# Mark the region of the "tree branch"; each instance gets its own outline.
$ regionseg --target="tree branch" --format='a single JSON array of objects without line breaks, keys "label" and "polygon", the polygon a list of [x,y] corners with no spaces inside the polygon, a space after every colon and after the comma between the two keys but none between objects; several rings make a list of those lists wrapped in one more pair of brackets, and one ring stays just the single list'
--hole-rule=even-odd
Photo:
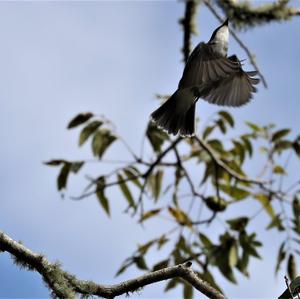
[{"label": "tree branch", "polygon": [[197,1],[191,0],[186,0],[185,7],[185,14],[183,18],[179,20],[180,23],[183,27],[184,34],[183,37],[183,45],[182,52],[184,56],[184,59],[185,63],[187,62],[189,55],[191,51],[191,37],[193,33],[196,33],[195,18],[197,10],[197,5],[198,5]]},{"label": "tree branch", "polygon": [[272,21],[281,21],[290,19],[295,16],[300,16],[300,8],[297,8],[288,6],[288,0],[281,0],[273,1],[270,3],[258,5],[253,5],[248,1],[221,0],[218,0],[217,3],[219,7],[223,10],[226,15],[234,21],[236,26],[241,27],[245,27],[254,26],[257,24],[261,24],[268,23]]},{"label": "tree branch", "polygon": [[193,264],[189,262],[166,268],[145,274],[134,279],[129,280],[113,285],[107,285],[97,284],[91,281],[78,280],[76,277],[62,270],[59,265],[50,263],[45,257],[40,254],[35,253],[21,244],[12,239],[6,234],[0,231],[0,251],[5,251],[11,254],[18,264],[40,273],[47,285],[54,295],[60,298],[75,298],[76,294],[91,295],[99,296],[110,299],[128,293],[133,292],[145,286],[172,278],[180,278],[191,284],[196,289],[208,297],[214,299],[226,299],[226,297],[206,282],[199,278],[195,272],[189,267]]}]

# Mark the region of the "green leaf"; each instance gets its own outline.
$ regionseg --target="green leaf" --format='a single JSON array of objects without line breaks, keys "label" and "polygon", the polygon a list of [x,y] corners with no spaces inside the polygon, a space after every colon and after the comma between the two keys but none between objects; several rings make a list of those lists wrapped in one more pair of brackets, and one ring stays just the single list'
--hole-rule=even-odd
[{"label": "green leaf", "polygon": [[282,226],[282,221],[280,217],[280,214],[277,215],[273,218],[269,224],[266,229],[268,230],[272,228],[276,228],[280,231],[284,231],[285,229],[283,225]]},{"label": "green leaf", "polygon": [[58,166],[62,164],[68,163],[68,161],[59,159],[55,160],[52,160],[42,163],[49,166]]},{"label": "green leaf", "polygon": [[205,202],[208,208],[213,211],[216,212],[221,212],[225,210],[227,206],[227,202],[223,199],[216,196],[209,196],[205,198]]},{"label": "green leaf", "polygon": [[231,246],[229,250],[229,257],[228,255],[229,261],[229,266],[231,267],[235,267],[237,265],[238,261],[238,251],[236,241],[234,241]]},{"label": "green leaf", "polygon": [[216,125],[219,127],[220,131],[224,134],[226,133],[226,127],[223,120],[220,119],[216,121]]},{"label": "green leaf", "polygon": [[138,250],[141,255],[145,255],[148,251],[155,243],[157,241],[153,240],[150,240],[152,241],[149,241],[146,243],[142,245],[140,245],[138,246]]},{"label": "green leaf", "polygon": [[167,260],[163,260],[153,266],[152,271],[155,271],[166,268],[167,266],[168,268],[169,263],[169,259],[165,259]]},{"label": "green leaf", "polygon": [[126,167],[128,168],[123,169],[124,173],[130,180],[130,182],[131,182],[137,186],[140,190],[142,187],[142,185],[137,177],[141,175],[140,174],[139,170],[132,166]]},{"label": "green leaf", "polygon": [[213,247],[213,244],[207,236],[202,233],[199,233],[199,236],[200,240],[204,247],[208,249]]},{"label": "green leaf", "polygon": [[245,135],[241,136],[241,138],[244,144],[245,148],[249,154],[250,157],[252,157],[253,152],[253,148],[251,143],[248,137],[246,136],[248,135]]},{"label": "green leaf", "polygon": [[184,283],[183,292],[183,298],[186,299],[192,299],[193,297],[193,289],[192,285],[188,283]]},{"label": "green leaf", "polygon": [[147,264],[146,263],[144,257],[140,255],[141,256],[137,256],[133,258],[135,265],[136,263],[137,268],[141,269],[142,270],[148,270]]},{"label": "green leaf", "polygon": [[156,153],[160,153],[161,152],[161,148],[163,144],[166,140],[169,140],[169,138],[168,134],[159,128],[151,121],[150,121],[147,128],[146,135],[153,149]]},{"label": "green leaf", "polygon": [[262,130],[262,128],[257,125],[247,121],[245,122],[247,126],[251,128],[253,131],[258,132]]},{"label": "green leaf", "polygon": [[237,269],[247,277],[249,276],[249,274],[247,270],[249,262],[249,255],[247,251],[245,250],[244,249],[241,257],[238,261],[237,265],[236,266]]},{"label": "green leaf", "polygon": [[152,174],[148,180],[148,184],[152,192],[153,198],[154,196],[155,201],[157,201],[161,192],[163,175],[165,173],[161,170],[156,171],[158,172]]},{"label": "green leaf", "polygon": [[253,197],[256,199],[261,203],[263,207],[273,220],[275,216],[276,216],[273,208],[271,204],[270,198],[266,195],[261,193],[262,194],[257,194]]},{"label": "green leaf", "polygon": [[134,199],[125,181],[124,180],[123,176],[121,174],[117,174],[118,184],[129,205],[131,207],[135,207],[135,204]]},{"label": "green leaf", "polygon": [[215,128],[215,126],[207,126],[204,131],[203,134],[202,138],[203,138],[204,141],[212,132]]},{"label": "green leaf", "polygon": [[230,114],[226,111],[220,111],[218,114],[232,127],[234,127],[234,120]]},{"label": "green leaf", "polygon": [[173,217],[180,225],[184,225],[191,226],[192,224],[191,220],[190,219],[185,212],[178,207],[172,208],[173,207],[168,207],[168,210],[169,212]]},{"label": "green leaf", "polygon": [[68,175],[69,175],[71,168],[71,163],[65,162],[65,163],[61,169],[59,174],[57,178],[57,188],[59,191],[66,188],[67,184]]},{"label": "green leaf", "polygon": [[298,157],[299,159],[300,157],[300,146],[299,142],[294,142],[292,145],[295,152]]},{"label": "green leaf", "polygon": [[285,175],[287,174],[283,167],[279,165],[275,165],[273,168],[273,173],[281,175]]},{"label": "green leaf", "polygon": [[279,153],[280,155],[284,150],[289,149],[293,146],[292,142],[291,142],[287,140],[278,140],[280,141],[276,142],[274,149],[274,151]]},{"label": "green leaf", "polygon": [[139,221],[140,223],[160,213],[161,209],[154,209],[149,211],[148,211],[144,213],[143,214],[140,219]]},{"label": "green leaf", "polygon": [[219,189],[236,200],[242,200],[246,198],[250,195],[250,192],[244,189],[239,188],[235,186],[227,185],[225,185],[221,184],[220,186],[219,184]]},{"label": "green leaf", "polygon": [[246,227],[249,221],[249,218],[247,217],[240,217],[232,219],[226,221],[229,225],[231,229],[237,231],[241,231],[245,230]]},{"label": "green leaf", "polygon": [[89,112],[85,113],[81,113],[74,117],[69,123],[67,128],[70,129],[75,127],[86,122],[87,121],[93,116],[93,114]]},{"label": "green leaf", "polygon": [[286,254],[286,252],[284,248],[285,244],[285,242],[283,242],[280,247],[278,252],[277,261],[275,269],[275,274],[277,274],[280,268],[280,266],[282,262],[285,258]]},{"label": "green leaf", "polygon": [[84,161],[78,161],[76,162],[72,162],[71,165],[71,169],[70,169],[72,173],[76,173],[74,174],[78,173],[78,172],[82,167],[84,165]]},{"label": "green leaf", "polygon": [[293,280],[296,278],[297,274],[297,269],[296,262],[295,258],[293,254],[290,254],[288,259],[287,272],[290,279]]},{"label": "green leaf", "polygon": [[101,177],[98,179],[97,186],[96,194],[99,201],[99,202],[104,210],[109,217],[110,215],[110,211],[109,202],[104,192],[105,188],[105,178],[103,177]]},{"label": "green leaf", "polygon": [[107,149],[116,139],[116,137],[111,134],[109,130],[103,129],[102,130],[98,130],[94,135],[92,142],[92,148],[93,154],[101,159],[103,155]]},{"label": "green leaf", "polygon": [[165,292],[176,287],[179,283],[181,283],[180,279],[178,278],[173,278],[169,280],[164,290]]},{"label": "green leaf", "polygon": [[80,134],[79,141],[79,146],[83,145],[88,138],[101,126],[103,122],[95,120],[96,121],[94,121],[90,123],[85,127],[83,129]]},{"label": "green leaf", "polygon": [[133,264],[133,260],[130,258],[126,260],[119,269],[115,275],[115,276],[119,276],[121,274],[129,267]]},{"label": "green leaf", "polygon": [[290,133],[290,129],[283,129],[281,130],[280,130],[276,132],[272,135],[271,140],[273,142],[275,142],[279,140],[285,136]]}]

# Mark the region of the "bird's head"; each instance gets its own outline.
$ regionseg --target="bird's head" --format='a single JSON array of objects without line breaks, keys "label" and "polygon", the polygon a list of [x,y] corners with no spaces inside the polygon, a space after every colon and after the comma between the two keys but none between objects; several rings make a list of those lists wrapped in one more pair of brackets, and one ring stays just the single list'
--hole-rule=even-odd
[{"label": "bird's head", "polygon": [[228,43],[229,36],[229,32],[228,25],[229,19],[227,18],[220,26],[215,29],[209,41],[209,43]]}]

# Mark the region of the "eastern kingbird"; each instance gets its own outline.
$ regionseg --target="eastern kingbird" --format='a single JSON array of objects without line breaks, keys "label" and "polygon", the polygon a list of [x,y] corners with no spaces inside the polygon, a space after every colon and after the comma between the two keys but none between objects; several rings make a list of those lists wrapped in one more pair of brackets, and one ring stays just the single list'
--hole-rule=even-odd
[{"label": "eastern kingbird", "polygon": [[151,114],[152,120],[160,127],[169,133],[175,135],[178,133],[182,136],[192,136],[195,132],[195,108],[197,100],[201,98],[211,103],[223,106],[239,107],[249,102],[252,97],[252,93],[256,92],[254,85],[259,84],[259,79],[253,77],[258,74],[256,71],[244,72],[240,60],[234,55],[227,57],[229,35],[228,18],[222,25],[215,29],[210,39],[207,43],[202,42],[197,45],[190,55],[187,62],[177,89],[173,95],[160,107]]}]

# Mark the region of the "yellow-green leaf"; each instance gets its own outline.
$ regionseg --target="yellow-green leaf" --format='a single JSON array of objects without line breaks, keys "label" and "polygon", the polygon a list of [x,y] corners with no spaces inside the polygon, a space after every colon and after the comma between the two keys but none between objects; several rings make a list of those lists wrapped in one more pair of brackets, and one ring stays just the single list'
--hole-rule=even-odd
[{"label": "yellow-green leaf", "polygon": [[85,127],[83,129],[80,134],[79,141],[79,146],[80,146],[95,132],[98,128],[98,127],[102,125],[102,122],[96,120],[90,123]]},{"label": "yellow-green leaf", "polygon": [[125,181],[124,180],[123,176],[121,174],[117,174],[118,182],[118,184],[129,205],[129,206],[134,207],[135,207],[135,204],[134,199]]}]

